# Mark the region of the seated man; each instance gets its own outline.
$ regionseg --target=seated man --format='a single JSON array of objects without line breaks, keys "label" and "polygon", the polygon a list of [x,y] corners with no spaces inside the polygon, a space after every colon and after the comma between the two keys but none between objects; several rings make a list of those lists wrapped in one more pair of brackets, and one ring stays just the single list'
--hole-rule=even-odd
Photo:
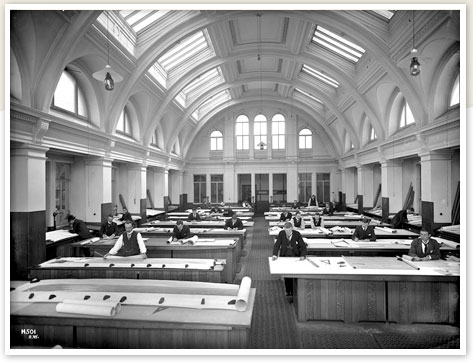
[{"label": "seated man", "polygon": [[222,213],[222,210],[218,207],[220,206],[212,206],[212,208],[210,210],[211,215],[213,213]]},{"label": "seated man", "polygon": [[323,215],[333,216],[333,212],[334,210],[332,202],[327,202],[325,205],[325,207],[322,212]]},{"label": "seated man", "polygon": [[190,229],[186,224],[185,226],[182,220],[177,220],[176,225],[177,226],[174,226],[172,234],[172,238],[173,242],[175,242],[190,237],[191,231],[190,233]]},{"label": "seated man", "polygon": [[133,219],[132,220],[132,215],[128,212],[127,208],[123,208],[122,218],[121,216],[120,221],[125,221],[129,220],[132,221]]},{"label": "seated man", "polygon": [[286,210],[282,212],[280,216],[280,221],[282,222],[291,221],[292,217],[292,214]]},{"label": "seated man", "polygon": [[299,209],[301,207],[301,203],[299,201],[295,200],[294,201],[292,205],[292,208],[297,209]]},{"label": "seated man", "polygon": [[411,256],[413,261],[421,261],[436,260],[440,259],[440,246],[437,240],[431,238],[430,233],[426,229],[422,228],[420,232],[420,237],[413,240],[407,255]]},{"label": "seated man", "polygon": [[376,236],[374,231],[374,227],[369,225],[370,221],[370,219],[366,217],[364,217],[362,221],[362,225],[356,227],[354,232],[352,236],[352,240],[356,241],[363,240],[376,241]]},{"label": "seated man", "polygon": [[[301,235],[298,231],[293,230],[293,226],[290,222],[286,222],[284,226],[284,230],[280,231],[276,239],[273,249],[272,260],[276,260],[278,257],[300,257],[301,261],[305,259],[307,255],[307,247]],[[288,298],[289,302],[292,302],[293,290],[293,278],[285,278],[284,281],[285,281],[286,295]]]},{"label": "seated man", "polygon": [[295,228],[299,228],[303,229],[305,228],[305,224],[304,219],[303,219],[300,211],[297,211],[294,218],[292,222]]},{"label": "seated man", "polygon": [[133,223],[130,219],[125,222],[125,232],[119,237],[114,246],[108,253],[103,256],[104,259],[106,259],[110,256],[129,256],[140,255],[144,259],[148,258],[146,254],[147,250],[141,235],[139,232],[133,231]]},{"label": "seated man", "polygon": [[227,207],[224,209],[223,216],[229,217],[232,217],[234,214],[233,210],[229,207]]},{"label": "seated man", "polygon": [[311,217],[311,228],[315,228],[321,226],[322,217],[321,219],[320,214],[316,213],[315,215]]},{"label": "seated man", "polygon": [[190,221],[197,221],[201,220],[200,214],[198,213],[197,212],[195,206],[193,209],[192,207],[192,212],[189,214],[188,219]]},{"label": "seated man", "polygon": [[106,221],[102,224],[100,229],[99,232],[99,236],[102,238],[113,238],[118,234],[117,225],[113,220],[113,216],[114,215],[110,214],[107,217],[107,221]]},{"label": "seated man", "polygon": [[240,230],[244,228],[242,221],[238,218],[236,214],[235,213],[232,217],[227,219],[225,223],[225,229],[229,229],[228,230],[232,229],[236,229]]}]

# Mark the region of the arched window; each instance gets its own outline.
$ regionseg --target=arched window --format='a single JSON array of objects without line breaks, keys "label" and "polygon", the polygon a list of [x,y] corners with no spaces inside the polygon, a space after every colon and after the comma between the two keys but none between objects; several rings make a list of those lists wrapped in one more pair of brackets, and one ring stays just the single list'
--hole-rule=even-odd
[{"label": "arched window", "polygon": [[249,150],[249,120],[247,116],[245,115],[241,115],[237,117],[236,122],[236,128],[235,132],[236,138],[236,149],[239,150]]},{"label": "arched window", "polygon": [[126,105],[124,109],[120,114],[117,126],[117,132],[118,132],[131,136],[132,132],[130,116],[127,106]]},{"label": "arched window", "polygon": [[311,149],[312,147],[312,131],[306,128],[304,129],[302,129],[299,133],[299,148],[302,149]]},{"label": "arched window", "polygon": [[460,81],[459,74],[458,74],[453,84],[450,95],[450,100],[449,105],[450,107],[456,105],[460,103],[460,87],[459,89],[460,83],[459,84]]},{"label": "arched window", "polygon": [[414,117],[410,108],[408,104],[405,99],[404,99],[402,103],[402,106],[400,118],[399,122],[400,128],[402,128],[409,125],[414,123],[415,122]]},{"label": "arched window", "polygon": [[285,119],[283,115],[281,114],[277,114],[273,116],[271,130],[272,128],[272,148],[275,149],[285,149]]},{"label": "arched window", "polygon": [[377,139],[377,136],[375,131],[373,127],[371,126],[370,125],[369,141],[373,141]]},{"label": "arched window", "polygon": [[80,88],[77,81],[69,71],[63,71],[55,91],[53,101],[53,106],[70,112],[83,117],[88,117],[86,104],[83,92]]},{"label": "arched window", "polygon": [[212,132],[210,136],[210,150],[213,151],[223,150],[223,136],[221,132],[217,130],[216,130]]},{"label": "arched window", "polygon": [[265,149],[267,144],[267,120],[265,116],[261,114],[255,117],[254,122],[254,148],[257,149]]}]

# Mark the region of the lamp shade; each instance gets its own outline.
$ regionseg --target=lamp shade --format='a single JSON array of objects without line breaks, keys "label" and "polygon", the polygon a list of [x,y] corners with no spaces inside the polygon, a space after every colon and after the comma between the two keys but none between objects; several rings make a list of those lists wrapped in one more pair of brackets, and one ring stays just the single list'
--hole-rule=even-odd
[{"label": "lamp shade", "polygon": [[113,70],[111,66],[107,64],[104,69],[98,71],[92,74],[93,77],[98,80],[104,82],[107,76],[107,73],[109,73],[114,82],[117,83],[123,80],[123,78],[117,71]]}]

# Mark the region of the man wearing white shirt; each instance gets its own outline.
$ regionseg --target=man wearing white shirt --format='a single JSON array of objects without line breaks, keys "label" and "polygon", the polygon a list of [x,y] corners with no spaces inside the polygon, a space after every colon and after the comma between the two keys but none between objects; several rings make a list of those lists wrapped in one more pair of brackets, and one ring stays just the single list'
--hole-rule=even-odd
[{"label": "man wearing white shirt", "polygon": [[108,253],[104,255],[104,259],[108,258],[110,255],[115,256],[127,256],[140,255],[143,259],[147,258],[146,252],[147,250],[141,235],[139,232],[133,231],[133,223],[130,219],[125,222],[125,232],[119,238],[112,249]]}]

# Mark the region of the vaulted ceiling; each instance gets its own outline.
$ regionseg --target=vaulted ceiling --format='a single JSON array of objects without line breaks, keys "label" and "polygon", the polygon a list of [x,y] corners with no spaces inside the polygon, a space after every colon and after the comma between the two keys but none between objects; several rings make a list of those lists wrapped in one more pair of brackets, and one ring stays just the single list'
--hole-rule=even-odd
[{"label": "vaulted ceiling", "polygon": [[[347,136],[356,148],[360,147],[360,123],[362,118],[368,118],[380,141],[389,137],[386,109],[395,90],[401,92],[411,106],[416,122],[422,124],[433,118],[429,98],[421,96],[432,87],[436,66],[458,56],[459,42],[459,14],[448,11],[386,11],[382,14],[369,10],[276,10],[219,10],[117,10],[103,11],[54,11],[12,14],[12,81],[15,88],[15,70],[21,73],[21,103],[43,110],[49,109],[60,73],[65,67],[79,71],[77,76],[95,96],[89,105],[92,122],[105,132],[114,133],[119,116],[126,105],[131,109],[136,127],[133,137],[146,147],[156,129],[161,136],[162,149],[169,152],[176,142],[187,146],[181,150],[184,158],[195,137],[204,126],[229,110],[240,110],[260,104],[290,109],[309,120],[329,141],[335,154],[342,155]],[[103,68],[108,63],[124,78],[112,91],[106,91],[101,83],[92,77],[93,73]],[[426,66],[420,78],[409,75],[410,51],[414,45],[419,49],[419,56]],[[28,65],[33,55],[36,65]]]}]

